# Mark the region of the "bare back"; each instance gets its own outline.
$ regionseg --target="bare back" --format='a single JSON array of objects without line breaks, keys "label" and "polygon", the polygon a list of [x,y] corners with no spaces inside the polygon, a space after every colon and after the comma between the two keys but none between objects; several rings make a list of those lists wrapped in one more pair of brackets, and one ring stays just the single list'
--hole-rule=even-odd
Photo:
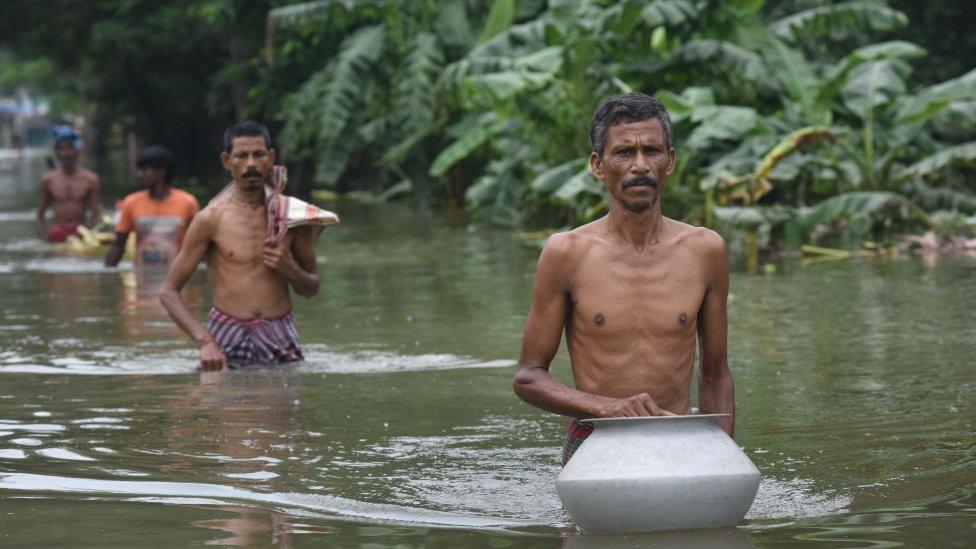
[{"label": "bare back", "polygon": [[53,170],[43,175],[42,182],[42,206],[51,208],[54,223],[84,223],[86,210],[94,207],[98,200],[99,188],[99,179],[95,173],[85,169],[78,168],[69,173],[62,169]]},{"label": "bare back", "polygon": [[[218,197],[200,213],[210,220],[209,225],[213,227],[206,259],[209,274],[213,283],[213,303],[216,308],[233,317],[244,320],[260,317],[278,318],[293,308],[287,281],[262,263],[262,252],[267,234],[267,217],[265,208],[252,208],[246,205],[236,204],[224,197]],[[290,248],[294,237],[293,231],[289,231],[284,240],[285,249]]]},{"label": "bare back", "polygon": [[661,407],[680,414],[690,410],[688,395],[695,355],[697,319],[708,284],[709,268],[704,248],[714,241],[711,231],[668,220],[661,241],[637,252],[630,244],[612,241],[600,220],[564,235],[569,242],[567,267],[571,268],[566,333],[576,387],[582,391],[617,398],[629,397],[637,392],[648,392]]}]

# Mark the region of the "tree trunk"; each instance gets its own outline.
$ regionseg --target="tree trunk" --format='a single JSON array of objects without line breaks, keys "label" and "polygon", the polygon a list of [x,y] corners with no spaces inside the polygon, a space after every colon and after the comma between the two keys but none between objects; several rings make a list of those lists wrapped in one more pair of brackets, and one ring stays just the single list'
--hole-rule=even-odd
[{"label": "tree trunk", "polygon": [[[231,83],[231,93],[235,119],[240,120],[244,118],[246,110],[247,89],[240,80]],[[231,60],[236,67],[245,64],[245,57],[244,48],[241,39],[235,35],[230,37],[229,43]]]},{"label": "tree trunk", "polygon": [[111,172],[111,167],[109,163],[108,144],[111,125],[111,116],[107,108],[97,103],[92,103],[87,110],[83,130],[86,153],[94,170],[103,177]]}]

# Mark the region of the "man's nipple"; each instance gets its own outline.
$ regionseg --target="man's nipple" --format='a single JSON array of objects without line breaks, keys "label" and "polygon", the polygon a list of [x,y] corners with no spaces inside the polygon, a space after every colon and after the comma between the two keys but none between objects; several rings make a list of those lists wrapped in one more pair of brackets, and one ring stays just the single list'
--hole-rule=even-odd
[{"label": "man's nipple", "polygon": [[595,325],[598,327],[602,327],[605,323],[605,318],[603,314],[601,313],[597,313],[594,319]]},{"label": "man's nipple", "polygon": [[684,313],[683,312],[678,316],[678,321],[679,325],[684,326],[688,323],[688,316]]}]

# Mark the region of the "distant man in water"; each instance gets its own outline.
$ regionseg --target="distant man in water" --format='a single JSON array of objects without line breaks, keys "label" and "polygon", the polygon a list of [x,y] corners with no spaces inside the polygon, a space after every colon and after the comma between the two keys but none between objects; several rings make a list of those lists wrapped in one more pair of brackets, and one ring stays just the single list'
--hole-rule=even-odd
[{"label": "distant man in water", "polygon": [[[223,134],[221,161],[233,180],[228,189],[208,204],[191,222],[182,246],[163,283],[161,301],[175,321],[198,345],[203,370],[215,370],[253,364],[275,364],[303,360],[299,338],[294,322],[289,288],[306,297],[314,296],[319,290],[312,226],[290,229],[282,242],[276,246],[267,241],[267,217],[264,185],[272,171],[275,155],[268,130],[262,125],[250,120],[231,125]],[[206,327],[196,319],[179,292],[205,257],[213,287],[213,304]]]},{"label": "distant man in water", "polygon": [[[82,225],[93,227],[98,221],[101,213],[100,198],[100,184],[98,176],[94,173],[78,166],[80,153],[76,136],[61,136],[55,140],[54,148],[58,163],[57,168],[44,174],[42,178],[39,200],[37,206],[36,230],[39,237],[50,242],[63,242]],[[49,227],[44,216],[48,208],[52,210],[53,218]],[[89,215],[86,223],[86,210]]]},{"label": "distant man in water", "polygon": [[[518,397],[535,406],[573,418],[563,450],[564,465],[592,430],[576,419],[690,414],[689,392],[697,341],[701,344],[699,403],[701,413],[734,413],[733,382],[727,361],[727,301],[729,274],[724,241],[717,233],[662,216],[661,196],[676,159],[670,118],[664,105],[644,94],[633,93],[606,99],[595,112],[590,128],[592,173],[605,184],[611,198],[608,215],[577,229],[550,237],[538,261],[533,300],[524,330],[523,344],[513,385]],[[549,368],[565,328],[575,387],[569,387],[550,375]],[[724,430],[732,436],[735,416],[723,423]]]},{"label": "distant man in water", "polygon": [[116,238],[105,257],[105,266],[116,267],[124,253],[130,231],[136,230],[136,251],[134,261],[138,266],[167,265],[174,259],[187,227],[200,208],[194,196],[173,186],[173,175],[175,160],[173,153],[165,146],[153,145],[140,151],[136,159],[136,178],[145,189],[128,195],[120,204],[115,230]]}]

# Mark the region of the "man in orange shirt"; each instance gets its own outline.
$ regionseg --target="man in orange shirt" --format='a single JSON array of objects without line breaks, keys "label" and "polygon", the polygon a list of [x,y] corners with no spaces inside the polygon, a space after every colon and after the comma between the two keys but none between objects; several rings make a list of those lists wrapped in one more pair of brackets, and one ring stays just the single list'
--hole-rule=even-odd
[{"label": "man in orange shirt", "polygon": [[129,233],[136,230],[136,252],[134,261],[137,266],[158,265],[167,266],[175,257],[187,227],[200,208],[194,196],[172,186],[175,161],[172,152],[165,147],[156,145],[145,148],[137,155],[136,166],[137,180],[148,188],[129,195],[121,202],[116,228],[116,239],[106,255],[105,266],[116,267],[124,252]]}]

